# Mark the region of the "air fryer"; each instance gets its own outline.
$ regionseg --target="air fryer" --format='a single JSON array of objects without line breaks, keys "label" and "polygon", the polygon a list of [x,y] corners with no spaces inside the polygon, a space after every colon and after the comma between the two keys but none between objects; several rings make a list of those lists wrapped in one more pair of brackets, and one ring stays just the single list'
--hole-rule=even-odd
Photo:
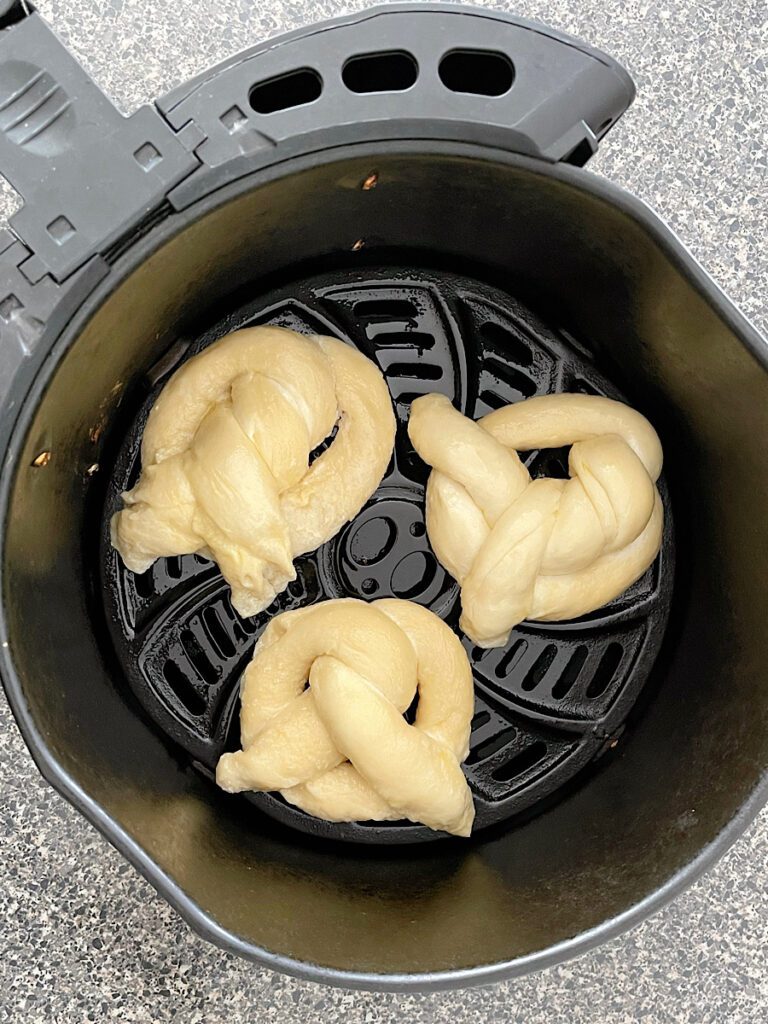
[{"label": "air fryer", "polygon": [[[240,54],[124,119],[27,4],[8,4],[0,25],[0,167],[26,200],[0,243],[1,668],[8,699],[34,759],[47,779],[98,827],[203,936],[259,963],[325,982],[374,988],[441,987],[493,980],[563,960],[635,923],[689,882],[736,838],[766,798],[768,528],[758,510],[768,495],[766,344],[646,205],[581,168],[635,95],[629,75],[604,54],[547,28],[493,12],[440,5],[390,5],[294,33]],[[466,770],[478,813],[473,837],[458,841],[409,822],[329,824],[310,817],[273,794],[224,795],[212,781],[219,754],[238,745],[237,685],[257,638],[275,613],[329,598],[398,596],[423,603],[458,630],[458,587],[433,556],[423,523],[426,468],[409,446],[405,427],[412,399],[439,390],[471,417],[534,395],[563,390],[619,397],[648,415],[664,443],[665,534],[660,556],[643,578],[612,604],[574,622],[520,623],[503,649],[484,651],[464,640],[475,678],[476,706]],[[173,369],[229,329],[268,323],[339,336],[379,363],[399,421],[393,460],[377,493],[335,538],[297,561],[297,578],[268,610],[249,620],[236,615],[217,566],[195,555],[160,560],[142,576],[128,572],[109,544],[108,519],[140,471],[140,436],[149,409]],[[527,452],[532,475],[565,475],[565,451]]]}]

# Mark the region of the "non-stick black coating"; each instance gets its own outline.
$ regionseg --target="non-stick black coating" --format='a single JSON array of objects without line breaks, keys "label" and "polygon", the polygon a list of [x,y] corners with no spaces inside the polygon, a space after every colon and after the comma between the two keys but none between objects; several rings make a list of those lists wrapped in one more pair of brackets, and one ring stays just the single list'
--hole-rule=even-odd
[{"label": "non-stick black coating", "polygon": [[[406,431],[411,402],[421,394],[441,392],[473,419],[507,403],[558,390],[624,397],[598,370],[590,353],[544,323],[506,293],[468,278],[417,268],[369,268],[306,276],[265,292],[234,295],[226,315],[194,338],[171,342],[168,356],[146,376],[147,393],[113,455],[106,451],[101,470],[111,476],[101,524],[102,545],[93,568],[108,605],[107,619],[124,676],[149,715],[211,778],[222,751],[239,748],[239,681],[256,641],[274,614],[327,599],[396,597],[421,602],[459,632],[459,586],[435,558],[426,533],[423,498],[429,469],[415,454]],[[244,620],[232,609],[228,587],[212,563],[195,556],[160,560],[139,578],[127,570],[110,543],[110,519],[140,471],[140,443],[146,416],[173,369],[231,329],[266,323],[342,337],[380,365],[392,396],[398,424],[393,457],[379,488],[357,516],[323,547],[297,560],[297,578],[262,615]],[[612,746],[650,671],[662,640],[672,593],[673,567],[672,515],[668,493],[661,482],[667,511],[663,553],[643,578],[608,606],[571,623],[522,623],[501,649],[483,650],[463,637],[475,678],[476,705],[469,754],[464,765],[476,807],[475,830],[499,823],[546,802]],[[248,799],[282,821],[317,837],[386,844],[430,841],[441,834],[411,822],[328,823],[304,813],[276,794],[251,794]],[[567,450],[542,450],[523,454],[533,475],[567,476]]]},{"label": "non-stick black coating", "polygon": [[[269,175],[242,181],[169,220],[126,252],[53,349],[29,358],[38,380],[14,396],[20,410],[1,477],[3,675],[15,712],[46,775],[110,837],[199,931],[231,950],[284,970],[343,985],[431,987],[491,980],[561,960],[634,923],[692,878],[738,835],[762,798],[768,755],[768,525],[760,510],[768,506],[768,363],[761,340],[644,206],[586,173],[474,147],[373,143],[284,164]],[[448,268],[518,295],[552,326],[591,342],[600,367],[660,431],[677,533],[674,600],[663,646],[645,690],[646,706],[589,782],[514,829],[485,829],[474,839],[397,848],[319,842],[217,792],[149,718],[129,691],[105,630],[103,595],[93,585],[92,567],[106,485],[94,467],[112,429],[121,435],[135,414],[130,390],[176,336],[192,335],[224,314],[234,289],[250,284],[265,291],[264,274],[278,266],[292,279],[305,274],[304,261],[346,266],[361,236],[371,243],[353,255],[381,263]],[[53,454],[42,470],[31,463],[45,449]],[[376,169],[377,189],[359,187]]]}]

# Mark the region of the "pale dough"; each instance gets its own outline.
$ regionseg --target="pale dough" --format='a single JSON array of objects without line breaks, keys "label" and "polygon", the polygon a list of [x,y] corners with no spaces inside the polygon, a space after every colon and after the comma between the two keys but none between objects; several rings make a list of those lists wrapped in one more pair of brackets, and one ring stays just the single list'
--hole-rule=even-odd
[{"label": "pale dough", "polygon": [[[279,790],[288,801],[315,816],[331,821],[407,819],[462,836],[469,835],[475,814],[472,797],[459,763],[467,756],[474,704],[472,671],[462,645],[450,628],[426,608],[404,600],[386,599],[371,603],[341,598],[274,617],[260,639],[241,683],[241,751],[222,755],[217,767],[216,782],[227,792]],[[418,690],[419,699],[413,726],[402,717]]]},{"label": "pale dough", "polygon": [[[148,418],[142,441],[142,474],[136,486],[123,494],[125,508],[111,518],[112,543],[129,569],[141,574],[159,557],[197,552],[216,561],[231,588],[233,607],[245,617],[265,609],[296,575],[292,559],[323,544],[358,512],[382,480],[394,446],[395,421],[387,386],[377,366],[353,348],[334,338],[302,335],[279,327],[255,327],[227,335],[184,364],[165,385]],[[308,468],[309,455],[337,425],[337,433],[330,445]]]},{"label": "pale dough", "polygon": [[[433,469],[427,484],[426,509],[428,536],[439,560],[461,585],[462,629],[479,647],[505,646],[511,628],[523,619],[558,620],[574,618],[601,607],[619,595],[646,571],[661,548],[663,505],[655,484],[662,467],[662,449],[655,430],[641,414],[622,403],[597,396],[558,394],[536,397],[499,409],[475,422],[460,414],[443,395],[431,394],[413,401],[408,430],[416,451]],[[517,452],[570,445],[569,479],[531,479]]]}]

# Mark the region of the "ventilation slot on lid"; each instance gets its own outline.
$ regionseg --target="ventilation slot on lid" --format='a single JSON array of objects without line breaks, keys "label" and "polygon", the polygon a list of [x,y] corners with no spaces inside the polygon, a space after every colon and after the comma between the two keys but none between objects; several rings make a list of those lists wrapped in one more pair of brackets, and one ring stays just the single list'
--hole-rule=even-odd
[{"label": "ventilation slot on lid", "polygon": [[342,73],[343,82],[350,91],[360,94],[403,91],[408,89],[414,85],[418,76],[418,68],[416,60],[409,54],[400,50],[352,57],[345,63]]},{"label": "ventilation slot on lid", "polygon": [[267,114],[308,104],[318,99],[322,91],[322,80],[318,72],[310,68],[304,68],[266,80],[253,86],[249,98],[251,107],[258,113]]},{"label": "ventilation slot on lid", "polygon": [[505,54],[495,51],[462,49],[452,51],[443,57],[439,66],[439,75],[442,82],[448,89],[454,92],[496,97],[505,94],[511,87],[514,80],[514,67],[511,61]]}]

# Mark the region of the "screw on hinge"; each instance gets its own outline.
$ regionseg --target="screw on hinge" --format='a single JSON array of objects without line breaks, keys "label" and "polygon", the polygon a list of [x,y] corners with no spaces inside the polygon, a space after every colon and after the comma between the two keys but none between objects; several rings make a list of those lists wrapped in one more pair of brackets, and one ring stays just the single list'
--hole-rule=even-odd
[{"label": "screw on hinge", "polygon": [[378,172],[374,171],[366,177],[362,184],[362,190],[366,191],[374,189],[377,185],[379,179]]},{"label": "screw on hinge", "polygon": [[32,462],[32,466],[36,468],[40,468],[48,465],[53,454],[49,451],[44,451],[39,453]]}]

